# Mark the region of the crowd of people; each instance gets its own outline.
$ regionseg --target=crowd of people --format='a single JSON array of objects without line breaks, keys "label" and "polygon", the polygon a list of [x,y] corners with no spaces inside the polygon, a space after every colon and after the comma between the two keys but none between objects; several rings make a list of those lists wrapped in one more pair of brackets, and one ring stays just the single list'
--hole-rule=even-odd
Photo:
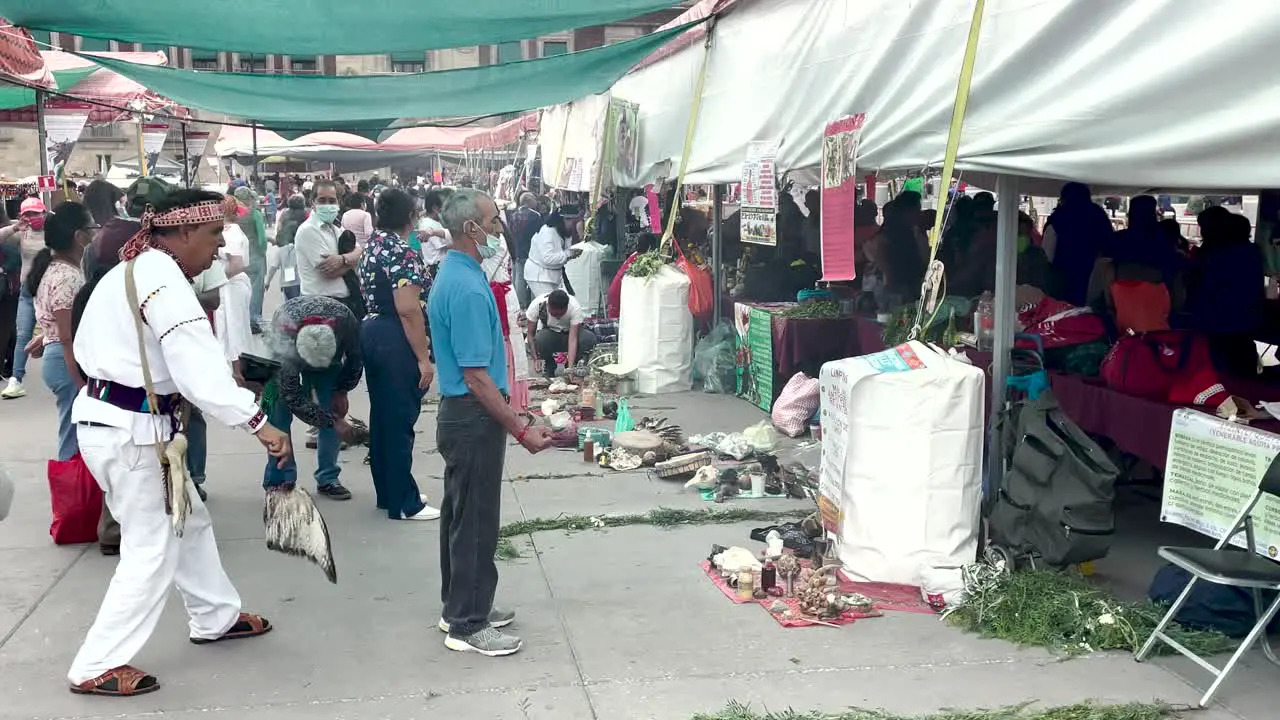
[{"label": "crowd of people", "polygon": [[[500,657],[520,650],[521,639],[499,630],[514,621],[514,612],[494,607],[501,477],[508,435],[533,453],[550,445],[549,433],[529,422],[527,381],[534,370],[555,373],[559,352],[572,363],[585,359],[595,341],[563,276],[581,215],[574,207],[545,208],[533,193],[522,193],[519,206],[504,209],[479,190],[435,188],[419,193],[318,178],[283,199],[276,183],[234,182],[226,194],[170,187],[156,178],[141,178],[125,191],[94,181],[80,197],[48,209],[38,197],[22,201],[18,220],[0,228],[2,342],[15,346],[2,396],[21,399],[27,358],[40,358],[39,371],[58,405],[58,460],[79,458],[105,492],[99,548],[121,558],[102,608],[68,674],[73,693],[128,696],[160,688],[155,676],[128,665],[155,627],[168,588],[175,585],[187,601],[192,643],[258,636],[273,629],[269,620],[245,611],[219,560],[207,509],[207,419],[247,429],[267,448],[264,489],[293,488],[298,478],[289,431],[295,418],[310,428],[317,453],[316,488],[323,497],[346,501],[354,496],[340,481],[340,448],[355,437],[347,395],[363,381],[369,393],[368,458],[376,507],[392,520],[441,521],[442,616],[439,624],[449,648]],[[431,503],[412,477],[414,427],[429,389],[437,385],[441,397],[436,440],[445,465],[445,494]],[[191,508],[180,536],[173,531],[170,498],[191,479]],[[185,469],[161,459],[178,431],[187,439]],[[282,301],[271,317],[263,318],[264,298],[277,282]],[[276,369],[269,381],[259,376],[263,362]]]}]

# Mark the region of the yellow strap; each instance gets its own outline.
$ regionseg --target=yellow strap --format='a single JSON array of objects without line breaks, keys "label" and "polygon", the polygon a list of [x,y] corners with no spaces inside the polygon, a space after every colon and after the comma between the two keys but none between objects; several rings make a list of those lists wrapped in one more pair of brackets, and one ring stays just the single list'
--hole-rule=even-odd
[{"label": "yellow strap", "polygon": [[[976,0],[959,77],[957,90],[939,187],[940,197],[946,198],[948,195],[966,112],[985,4],[985,0]],[[944,212],[937,212],[929,237],[930,251],[929,266],[937,257],[944,217]],[[923,317],[926,300],[923,292],[917,308],[915,325],[911,334],[913,338],[918,334]]]},{"label": "yellow strap", "polygon": [[670,254],[673,237],[675,221],[681,203],[680,196],[694,139],[707,76],[715,23],[714,16],[709,22],[704,46],[705,50],[696,84],[680,162],[672,207],[668,209],[668,217],[661,244],[663,254]]}]

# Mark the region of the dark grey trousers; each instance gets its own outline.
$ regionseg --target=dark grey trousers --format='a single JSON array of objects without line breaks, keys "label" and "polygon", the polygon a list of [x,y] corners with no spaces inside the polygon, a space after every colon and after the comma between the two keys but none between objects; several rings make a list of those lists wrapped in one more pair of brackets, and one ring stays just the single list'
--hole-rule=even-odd
[{"label": "dark grey trousers", "polygon": [[497,550],[506,435],[502,427],[470,396],[442,397],[437,418],[437,445],[444,462],[444,494],[441,505],[440,544],[441,592],[444,618],[455,637],[466,637],[488,626],[488,617],[493,605],[498,579],[494,555]]}]

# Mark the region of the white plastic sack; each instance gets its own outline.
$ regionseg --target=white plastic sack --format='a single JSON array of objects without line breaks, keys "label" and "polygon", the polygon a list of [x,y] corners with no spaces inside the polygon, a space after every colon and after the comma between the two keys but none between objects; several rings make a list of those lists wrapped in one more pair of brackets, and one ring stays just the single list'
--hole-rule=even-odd
[{"label": "white plastic sack", "polygon": [[638,393],[655,394],[689,391],[692,387],[693,318],[688,309],[689,277],[670,266],[664,266],[658,273],[646,278],[623,276],[619,325],[619,365],[634,369]]},{"label": "white plastic sack", "polygon": [[975,561],[977,555],[983,443],[985,378],[981,370],[953,359],[916,341],[876,354],[826,363],[821,370],[821,422],[823,429],[820,490],[824,521],[838,526],[840,561],[855,580],[916,584],[925,567],[959,567]]},{"label": "white plastic sack", "polygon": [[601,315],[603,310],[605,287],[600,272],[606,246],[592,241],[574,244],[570,249],[581,249],[582,253],[579,257],[569,260],[565,266],[565,274],[574,291],[574,296],[588,316]]},{"label": "white plastic sack", "polygon": [[919,585],[922,599],[934,609],[940,612],[958,607],[966,597],[963,567],[924,567],[920,574]]}]

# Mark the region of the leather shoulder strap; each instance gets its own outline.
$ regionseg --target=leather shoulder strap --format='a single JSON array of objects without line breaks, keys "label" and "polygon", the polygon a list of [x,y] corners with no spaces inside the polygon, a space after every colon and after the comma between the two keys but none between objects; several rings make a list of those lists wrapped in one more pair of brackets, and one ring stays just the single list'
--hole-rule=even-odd
[{"label": "leather shoulder strap", "polygon": [[[150,370],[145,341],[144,321],[135,279],[135,259],[128,260],[125,271],[125,285],[127,300],[134,318],[140,362],[147,399],[149,414],[156,418],[159,413],[157,399],[154,390],[154,386]],[[152,424],[156,442],[156,451],[160,456],[163,465],[163,444],[158,427],[154,421]]]}]

